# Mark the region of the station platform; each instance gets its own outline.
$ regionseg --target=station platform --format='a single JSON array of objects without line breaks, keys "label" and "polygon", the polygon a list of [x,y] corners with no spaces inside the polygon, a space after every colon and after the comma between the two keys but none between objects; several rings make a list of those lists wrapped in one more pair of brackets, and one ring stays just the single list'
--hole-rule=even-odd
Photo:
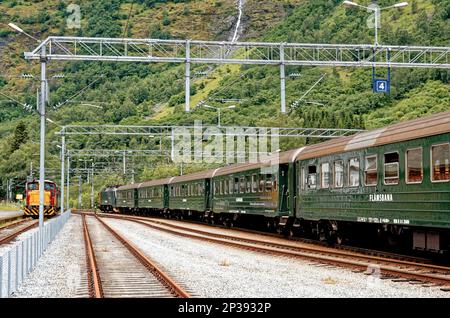
[{"label": "station platform", "polygon": [[0,211],[0,225],[16,220],[22,218],[24,214],[22,211],[18,210],[13,210],[9,211]]}]

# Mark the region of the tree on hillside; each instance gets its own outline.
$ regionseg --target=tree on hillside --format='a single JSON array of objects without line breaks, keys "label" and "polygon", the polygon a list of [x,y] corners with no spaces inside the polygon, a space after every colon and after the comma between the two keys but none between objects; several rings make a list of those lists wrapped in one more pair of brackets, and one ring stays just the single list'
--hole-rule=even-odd
[{"label": "tree on hillside", "polygon": [[26,124],[22,121],[20,121],[15,128],[10,144],[10,148],[11,152],[12,153],[19,149],[21,145],[27,141],[28,137],[28,132]]}]

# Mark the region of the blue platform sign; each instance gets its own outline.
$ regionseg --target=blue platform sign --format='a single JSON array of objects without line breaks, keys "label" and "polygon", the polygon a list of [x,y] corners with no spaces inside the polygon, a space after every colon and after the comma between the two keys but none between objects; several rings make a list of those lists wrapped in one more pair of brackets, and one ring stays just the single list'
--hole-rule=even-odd
[{"label": "blue platform sign", "polygon": [[374,91],[377,93],[389,93],[390,91],[390,82],[389,80],[385,80],[375,79],[373,84],[374,86]]}]

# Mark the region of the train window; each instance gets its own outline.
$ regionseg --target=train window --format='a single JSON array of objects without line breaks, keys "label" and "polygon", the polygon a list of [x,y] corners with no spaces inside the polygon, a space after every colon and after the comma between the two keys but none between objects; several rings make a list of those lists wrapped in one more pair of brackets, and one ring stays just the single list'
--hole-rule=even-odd
[{"label": "train window", "polygon": [[271,192],[273,188],[272,174],[267,174],[266,177],[265,189],[267,192]]},{"label": "train window", "polygon": [[333,172],[334,170],[334,187],[337,188],[341,188],[343,187],[344,179],[344,168],[343,161],[341,160],[334,162],[334,167]]},{"label": "train window", "polygon": [[276,191],[277,191],[278,187],[278,185],[276,177],[275,178],[273,182],[273,190]]},{"label": "train window", "polygon": [[423,152],[422,148],[417,148],[413,149],[408,149],[406,152],[406,183],[421,183],[423,179]]},{"label": "train window", "polygon": [[448,182],[450,179],[450,143],[445,143],[447,144],[435,145],[431,147],[431,164],[432,168],[431,175],[431,180],[434,182]]},{"label": "train window", "polygon": [[249,193],[251,192],[251,176],[246,176],[246,192]]},{"label": "train window", "polygon": [[360,185],[360,166],[359,159],[357,158],[352,158],[350,159],[349,160],[349,168],[348,166],[349,172],[349,181],[348,185],[351,187],[356,187]]},{"label": "train window", "polygon": [[241,176],[243,177],[240,177],[240,193],[245,193],[245,177]]},{"label": "train window", "polygon": [[307,185],[308,189],[316,189],[317,183],[317,168],[314,164],[314,166],[308,166],[308,170]]},{"label": "train window", "polygon": [[330,167],[328,162],[326,163],[322,163],[321,166],[321,187],[324,188],[329,188],[330,180]]},{"label": "train window", "polygon": [[305,174],[306,176],[305,172],[305,168],[303,166],[300,171],[299,179],[299,183],[301,190],[304,190],[305,188],[306,181]]},{"label": "train window", "polygon": [[265,176],[261,174],[259,178],[259,192],[264,192],[265,178]]},{"label": "train window", "polygon": [[234,178],[234,193],[237,194],[239,193],[239,178]]},{"label": "train window", "polygon": [[228,191],[229,185],[229,181],[226,179],[223,180],[224,189],[223,192],[224,190],[223,194],[226,194],[224,195],[228,194],[229,190]]},{"label": "train window", "polygon": [[28,190],[39,190],[39,186],[38,183],[29,183],[28,186]]},{"label": "train window", "polygon": [[391,185],[398,184],[399,180],[399,156],[398,152],[394,152],[390,153],[386,153],[384,156],[384,183],[387,185]]},{"label": "train window", "polygon": [[220,183],[220,194],[223,195],[224,193],[224,180],[221,180]]},{"label": "train window", "polygon": [[251,176],[252,180],[252,192],[255,193],[256,193],[258,189],[257,176],[258,175],[254,174]]},{"label": "train window", "polygon": [[233,178],[229,178],[229,194],[233,194],[233,190],[234,186]]},{"label": "train window", "polygon": [[55,188],[54,184],[49,183],[45,183],[44,188],[46,191],[54,190]]},{"label": "train window", "polygon": [[370,155],[372,156],[367,156],[365,159],[365,185],[368,186],[373,186],[377,185],[377,155]]}]

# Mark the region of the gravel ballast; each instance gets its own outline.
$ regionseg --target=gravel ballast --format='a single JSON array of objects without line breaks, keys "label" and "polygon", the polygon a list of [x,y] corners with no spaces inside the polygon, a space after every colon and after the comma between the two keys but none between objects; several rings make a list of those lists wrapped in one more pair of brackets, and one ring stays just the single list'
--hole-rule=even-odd
[{"label": "gravel ballast", "polygon": [[68,221],[52,243],[48,247],[34,269],[20,287],[13,295],[13,297],[49,297],[66,298],[77,297],[80,286],[85,279],[84,275],[85,253],[83,235],[80,216],[73,215]]},{"label": "gravel ballast", "polygon": [[404,282],[394,282],[390,280],[382,280],[375,277],[353,272],[347,269],[313,264],[307,261],[277,256],[266,255],[211,243],[185,238],[155,230],[133,222],[109,219],[103,219],[122,235],[129,239],[139,248],[155,261],[176,280],[187,287],[195,296],[204,297],[383,297],[450,297],[450,294],[442,291],[437,287],[425,287]]}]

